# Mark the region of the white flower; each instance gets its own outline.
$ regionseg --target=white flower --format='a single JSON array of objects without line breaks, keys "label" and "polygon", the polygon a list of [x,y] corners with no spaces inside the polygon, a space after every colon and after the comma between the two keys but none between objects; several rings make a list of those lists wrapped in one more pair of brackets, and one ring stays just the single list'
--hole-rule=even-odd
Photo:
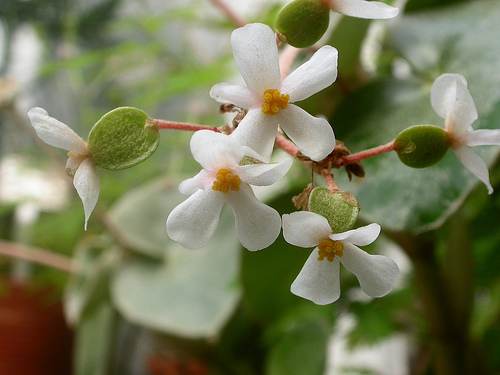
[{"label": "white flower", "polygon": [[319,305],[329,304],[337,300],[340,296],[340,282],[339,275],[341,263],[358,278],[362,290],[371,297],[381,297],[389,293],[393,288],[399,276],[399,269],[396,263],[388,257],[377,255],[371,255],[359,249],[356,245],[363,246],[370,244],[377,238],[380,232],[380,226],[374,223],[357,229],[337,234],[333,234],[326,218],[318,214],[307,211],[302,211],[283,216],[283,235],[286,241],[293,245],[301,247],[316,247],[310,255],[301,271],[291,286],[291,292],[299,296],[310,300]]},{"label": "white flower", "polygon": [[176,207],[170,214],[167,220],[167,233],[173,240],[177,241],[186,248],[195,249],[204,247],[212,237],[217,227],[220,213],[225,202],[230,205],[235,216],[237,235],[242,245],[252,251],[263,249],[273,243],[279,234],[281,227],[281,221],[279,213],[272,208],[258,201],[249,185],[266,186],[273,184],[284,176],[292,164],[292,160],[288,158],[277,164],[268,165],[264,164],[238,165],[244,156],[245,147],[241,145],[234,139],[226,135],[208,130],[196,131],[190,142],[191,151],[194,158],[204,169],[194,177],[183,181],[179,187],[181,193],[191,195],[188,199]]},{"label": "white flower", "polygon": [[359,18],[372,19],[387,19],[392,18],[398,15],[399,9],[377,1],[353,0],[329,0],[328,3],[332,10],[345,15]]},{"label": "white flower", "polygon": [[89,151],[86,143],[71,129],[66,125],[48,115],[44,108],[34,107],[27,113],[35,130],[39,138],[49,145],[69,151],[66,167],[67,173],[73,176],[73,183],[75,188],[83,203],[85,216],[85,231],[89,217],[97,202],[99,194],[99,180],[96,168],[89,155]]},{"label": "white flower", "polygon": [[332,151],[335,145],[335,137],[332,129],[327,120],[313,117],[301,108],[290,103],[302,100],[331,85],[336,80],[338,51],[330,46],[322,47],[305,63],[281,81],[276,38],[270,27],[259,23],[247,25],[232,32],[231,40],[234,57],[239,70],[246,83],[247,87],[224,83],[215,85],[210,92],[212,98],[224,103],[228,102],[249,110],[245,117],[231,135],[241,144],[245,145],[257,152],[264,161],[269,161],[275,141],[278,124],[296,145],[301,152],[316,161],[320,161]]},{"label": "white flower", "polygon": [[451,140],[450,146],[461,163],[485,184],[488,188],[489,194],[493,194],[493,189],[490,183],[488,169],[484,161],[466,146],[493,145],[500,145],[500,129],[490,130],[483,129],[479,130],[473,130],[472,123],[479,117],[473,100],[467,88],[467,81],[462,75],[456,74],[444,74],[437,78],[432,87],[431,92],[431,102],[434,109],[441,117],[445,119],[445,130],[449,133]]}]

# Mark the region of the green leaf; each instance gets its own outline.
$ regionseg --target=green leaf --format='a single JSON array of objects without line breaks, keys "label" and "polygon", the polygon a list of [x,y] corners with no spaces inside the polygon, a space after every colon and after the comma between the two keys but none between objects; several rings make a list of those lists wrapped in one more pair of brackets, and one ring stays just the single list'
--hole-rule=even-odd
[{"label": "green leaf", "polygon": [[[353,153],[390,142],[404,129],[412,125],[426,123],[444,127],[443,120],[433,111],[430,101],[430,90],[433,80],[443,72],[462,73],[467,79],[479,113],[479,120],[474,124],[474,128],[497,128],[500,121],[500,93],[498,89],[500,85],[500,61],[497,45],[500,35],[498,24],[500,17],[500,4],[496,1],[480,1],[404,17],[393,31],[394,44],[423,77],[403,80],[385,79],[367,85],[354,93],[344,101],[331,119],[337,138],[345,142]],[[375,221],[388,228],[416,232],[440,226],[476,184],[481,182],[462,166],[451,151],[438,164],[424,170],[414,170],[400,163],[395,153],[378,156],[362,162],[367,176],[362,184],[349,184],[340,172],[339,186],[354,193],[361,206],[361,214],[371,221]],[[475,151],[490,165],[499,153],[499,147],[474,147]]]},{"label": "green leaf", "polygon": [[88,144],[93,162],[99,167],[110,170],[116,170],[125,169],[137,165],[151,156],[157,149],[159,142],[159,133],[157,128],[148,125],[148,118],[147,114],[138,109],[130,107],[121,107],[113,110],[104,115],[94,126],[90,132],[88,139]]},{"label": "green leaf", "polygon": [[[229,209],[223,211],[220,218],[219,227],[210,243],[206,248],[194,251],[185,249],[173,241],[168,241],[164,262],[155,262],[142,258],[131,258],[125,262],[112,280],[111,290],[115,307],[130,321],[166,333],[192,339],[212,337],[218,334],[233,312],[239,300],[240,289],[237,283],[239,261],[240,245],[233,228],[233,216]],[[180,193],[171,197],[174,201],[181,202]]]}]

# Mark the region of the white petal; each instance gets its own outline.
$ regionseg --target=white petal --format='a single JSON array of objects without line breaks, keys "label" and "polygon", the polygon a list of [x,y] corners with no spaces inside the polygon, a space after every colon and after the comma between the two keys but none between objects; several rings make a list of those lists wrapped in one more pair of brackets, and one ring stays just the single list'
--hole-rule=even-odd
[{"label": "white petal", "polygon": [[97,202],[99,194],[99,179],[96,167],[89,158],[86,158],[80,165],[76,171],[73,180],[73,184],[84,206],[85,220],[84,226],[86,231],[88,220]]},{"label": "white petal", "polygon": [[201,170],[198,174],[191,178],[185,180],[180,183],[179,187],[179,191],[183,194],[190,195],[194,193],[200,189],[204,190],[213,183],[215,177],[215,173],[211,173],[205,170]]},{"label": "white petal", "polygon": [[261,106],[264,102],[263,95],[258,95],[253,91],[247,87],[243,86],[224,83],[220,84],[216,84],[210,91],[210,96],[217,101],[223,103],[231,103],[241,108],[248,109],[256,108]]},{"label": "white petal", "polygon": [[479,117],[473,100],[467,88],[467,82],[463,76],[458,74],[444,74],[437,78],[432,87],[431,92],[431,102],[434,109],[441,117],[445,118],[445,123],[447,128],[454,136],[458,136],[466,132],[474,121]]},{"label": "white petal", "polygon": [[462,164],[477,177],[487,186],[489,195],[493,193],[493,189],[490,182],[488,169],[486,163],[476,154],[466,146],[463,146],[453,149],[454,153]]},{"label": "white petal", "polygon": [[257,164],[241,166],[238,168],[237,172],[242,181],[250,185],[261,186],[268,186],[273,184],[285,176],[294,161],[290,158],[287,158],[276,164]]},{"label": "white petal", "polygon": [[310,60],[303,64],[284,79],[279,89],[281,93],[290,95],[290,103],[305,99],[331,85],[335,80],[337,76],[337,68],[338,52],[333,46],[323,46],[312,56]]},{"label": "white petal", "polygon": [[500,145],[500,129],[491,130],[487,129],[478,130],[467,132],[464,136],[465,145],[470,146],[495,145]]},{"label": "white petal", "polygon": [[348,243],[344,243],[344,247],[343,256],[339,258],[340,262],[351,272],[358,278],[362,290],[368,295],[372,297],[381,297],[389,293],[393,288],[396,283],[399,276],[399,269],[396,263],[391,259],[387,257],[379,255],[371,255],[353,245]]},{"label": "white petal", "polygon": [[31,109],[28,113],[31,122],[39,138],[49,145],[79,154],[84,155],[88,155],[88,149],[86,143],[69,127],[54,118],[50,117],[44,109],[37,107]]},{"label": "white petal", "polygon": [[296,295],[309,300],[319,305],[324,305],[335,302],[340,296],[340,281],[339,262],[337,256],[332,263],[326,260],[318,261],[318,247],[311,254],[307,260],[299,274],[291,286],[291,292]]},{"label": "white petal", "polygon": [[221,210],[225,201],[222,193],[207,188],[206,190],[199,190],[173,209],[167,219],[166,226],[169,237],[178,242],[186,248],[194,250],[206,246],[212,237],[217,227]]},{"label": "white petal", "polygon": [[250,251],[254,251],[263,249],[269,246],[275,241],[279,234],[281,229],[281,219],[279,213],[274,209],[257,200],[251,188],[245,184],[241,184],[239,192],[230,191],[226,195],[226,201],[231,205],[235,218],[237,235],[242,245]]},{"label": "white petal", "polygon": [[281,81],[280,76],[277,45],[275,34],[269,26],[258,23],[246,25],[233,31],[231,38],[233,53],[237,66],[248,87],[257,93],[261,95],[268,89],[277,89]]},{"label": "white petal", "polygon": [[229,136],[232,137],[241,144],[248,147],[253,150],[259,155],[258,159],[269,163],[273,149],[278,127],[278,121],[277,116],[269,115],[264,114],[261,109],[253,109],[248,111],[248,112],[244,118],[239,124],[235,131]]},{"label": "white petal", "polygon": [[370,19],[387,19],[392,18],[398,15],[399,9],[388,5],[384,3],[375,1],[353,0],[331,0],[332,10],[342,14],[354,17]]},{"label": "white petal", "polygon": [[326,218],[318,214],[308,211],[300,211],[289,214],[283,214],[283,235],[285,240],[289,243],[293,245],[306,248],[316,246],[322,241],[328,238],[332,231],[332,230]]},{"label": "white petal", "polygon": [[378,237],[381,230],[380,225],[373,223],[366,226],[351,230],[342,233],[334,234],[330,235],[330,239],[337,241],[345,241],[352,244],[360,246],[365,246],[370,244],[375,241]]},{"label": "white petal", "polygon": [[335,146],[335,138],[333,130],[328,121],[322,118],[317,118],[312,116],[298,106],[291,104],[284,110],[280,110],[276,116],[282,129],[295,144],[302,153],[310,158],[314,161],[320,161],[330,154],[333,150]]},{"label": "white petal", "polygon": [[244,149],[238,142],[227,135],[208,130],[202,130],[194,133],[191,139],[190,144],[191,152],[195,160],[205,169],[215,171],[221,168],[229,168],[237,166],[238,162],[244,157]]}]

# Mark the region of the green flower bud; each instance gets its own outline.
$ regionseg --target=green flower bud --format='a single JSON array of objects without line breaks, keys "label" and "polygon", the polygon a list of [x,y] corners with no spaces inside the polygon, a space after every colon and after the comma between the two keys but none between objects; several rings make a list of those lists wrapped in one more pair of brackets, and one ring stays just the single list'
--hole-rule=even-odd
[{"label": "green flower bud", "polygon": [[450,139],[448,133],[442,128],[432,125],[415,125],[401,132],[395,140],[394,147],[401,161],[407,166],[415,168],[423,168],[431,166],[437,163],[443,158],[450,146]]},{"label": "green flower bud", "polygon": [[330,10],[324,2],[320,0],[293,0],[282,8],[277,17],[276,27],[280,40],[298,48],[303,48],[311,46],[321,38],[328,28],[330,16]]},{"label": "green flower bud", "polygon": [[353,195],[347,191],[340,191],[336,193],[331,193],[327,188],[321,187],[314,188],[309,197],[309,211],[314,212],[325,217],[328,221],[332,229],[333,233],[341,233],[351,229],[357,220],[360,209],[359,203]]},{"label": "green flower bud", "polygon": [[147,114],[138,109],[130,107],[121,107],[113,110],[104,115],[94,126],[91,130],[88,139],[88,144],[92,160],[99,167],[110,170],[119,170],[131,167],[138,164],[151,156],[157,149],[159,142],[159,133],[157,128],[149,125]]}]

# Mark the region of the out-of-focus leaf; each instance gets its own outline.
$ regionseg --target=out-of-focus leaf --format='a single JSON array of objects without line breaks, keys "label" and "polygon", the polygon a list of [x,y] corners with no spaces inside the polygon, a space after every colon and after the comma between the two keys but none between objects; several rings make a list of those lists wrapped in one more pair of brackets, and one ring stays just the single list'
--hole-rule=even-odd
[{"label": "out-of-focus leaf", "polygon": [[405,7],[405,11],[410,12],[421,10],[434,7],[449,6],[458,3],[466,1],[471,1],[469,0],[408,0]]},{"label": "out-of-focus leaf", "polygon": [[[396,48],[423,74],[433,78],[409,79],[405,80],[385,79],[365,86],[346,99],[331,119],[336,135],[354,152],[384,144],[392,140],[405,128],[418,124],[434,124],[443,127],[443,120],[434,113],[430,101],[430,89],[434,78],[443,73],[448,72],[463,74],[469,82],[469,88],[474,99],[479,113],[479,120],[474,124],[475,128],[498,128],[499,123],[500,83],[500,51],[497,47],[500,31],[497,24],[500,17],[500,3],[493,1],[480,1],[447,9],[424,12],[404,17],[392,34]],[[345,180],[340,182],[341,189],[352,191],[361,205],[361,214],[387,228],[416,232],[439,226],[479,181],[460,164],[452,152],[448,152],[444,159],[435,166],[422,170],[412,169],[401,164],[394,153],[375,157],[363,162],[367,176],[363,184],[350,184]],[[475,147],[475,151],[490,165],[499,153],[498,147]],[[425,51],[426,59],[421,58]]]},{"label": "out-of-focus leaf", "polygon": [[[240,246],[235,233],[232,214],[229,209],[224,209],[221,215],[218,229],[207,247],[200,250],[187,250],[171,240],[165,240],[165,257],[163,262],[156,262],[142,258],[131,258],[123,264],[113,278],[111,286],[113,301],[118,310],[130,321],[166,333],[192,339],[211,337],[218,334],[233,312],[239,300],[240,290],[237,282],[239,262]],[[178,192],[171,191],[169,197],[172,207],[186,198]],[[158,201],[150,196],[153,203]]]}]

